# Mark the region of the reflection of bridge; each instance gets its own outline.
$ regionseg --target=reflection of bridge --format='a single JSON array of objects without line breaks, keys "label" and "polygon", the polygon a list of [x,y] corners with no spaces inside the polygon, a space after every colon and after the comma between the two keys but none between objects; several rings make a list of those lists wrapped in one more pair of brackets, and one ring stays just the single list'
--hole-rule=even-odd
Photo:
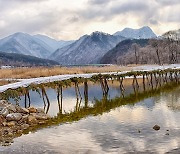
[{"label": "reflection of bridge", "polygon": [[105,94],[101,100],[95,100],[94,105],[92,106],[88,106],[88,102],[87,102],[84,104],[86,105],[81,107],[81,103],[82,99],[77,99],[76,106],[76,108],[72,111],[68,113],[62,113],[62,109],[60,107],[60,111],[57,116],[53,118],[46,124],[39,127],[44,127],[47,125],[55,125],[61,123],[77,121],[88,116],[94,116],[102,114],[106,112],[110,112],[111,109],[114,109],[123,105],[128,105],[126,104],[132,105],[147,98],[158,95],[163,92],[169,92],[171,89],[171,91],[176,88],[179,87],[179,84],[173,83],[169,83],[165,85],[156,89],[153,89],[149,88],[149,90],[138,92],[133,92],[133,93],[123,97],[123,96],[110,99],[107,98],[107,94],[106,96]]},{"label": "reflection of bridge", "polygon": [[[57,92],[57,100],[59,108],[59,112],[62,113],[62,103],[63,87],[72,86],[72,84],[74,84],[77,101],[76,110],[78,110],[81,104],[82,99],[82,95],[79,88],[79,84],[84,84],[84,95],[85,105],[87,108],[88,98],[88,81],[94,82],[98,82],[101,86],[102,92],[104,97],[106,98],[108,94],[109,90],[108,80],[117,80],[119,83],[119,88],[121,93],[121,97],[125,98],[125,90],[124,82],[125,78],[130,77],[132,78],[132,87],[134,91],[134,94],[138,94],[141,89],[145,92],[150,89],[155,90],[165,85],[170,83],[174,83],[178,84],[179,82],[180,70],[178,69],[166,69],[168,70],[163,70],[143,71],[125,72],[121,73],[97,74],[92,75],[88,74],[84,77],[81,77],[81,75],[77,75],[77,77],[70,78],[71,74],[67,79],[67,75],[66,78],[62,81],[56,81],[47,83],[35,84],[30,84],[29,86],[25,87],[20,87],[16,89],[9,89],[2,93],[0,93],[0,98],[3,99],[7,99],[12,98],[16,100],[18,103],[18,99],[20,99],[20,96],[24,96],[25,103],[25,107],[29,107],[31,103],[31,100],[29,92],[30,90],[35,91],[40,94],[43,100],[44,104],[44,108],[46,109],[46,113],[48,112],[50,104],[50,101],[46,92],[46,88],[49,87],[56,90]],[[142,77],[142,87],[140,84],[138,77]]]}]

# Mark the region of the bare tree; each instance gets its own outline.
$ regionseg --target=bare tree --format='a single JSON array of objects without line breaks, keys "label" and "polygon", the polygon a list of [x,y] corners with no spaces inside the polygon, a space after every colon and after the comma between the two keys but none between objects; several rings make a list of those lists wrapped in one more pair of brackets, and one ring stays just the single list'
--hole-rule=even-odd
[{"label": "bare tree", "polygon": [[139,48],[138,44],[134,43],[133,45],[132,43],[132,47],[134,50],[135,58],[136,64],[137,66],[139,59],[139,55],[138,54]]},{"label": "bare tree", "polygon": [[159,51],[159,47],[158,40],[154,39],[150,40],[151,47],[152,46],[155,50],[157,57],[159,66],[160,65],[161,65],[160,55]]}]

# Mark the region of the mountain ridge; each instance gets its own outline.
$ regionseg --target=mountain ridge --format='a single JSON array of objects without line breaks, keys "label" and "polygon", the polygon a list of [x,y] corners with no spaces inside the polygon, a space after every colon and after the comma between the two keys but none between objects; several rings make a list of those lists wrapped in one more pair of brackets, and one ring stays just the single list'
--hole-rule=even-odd
[{"label": "mountain ridge", "polygon": [[51,60],[39,58],[37,57],[26,55],[14,53],[8,53],[0,52],[0,65],[4,65],[19,66],[51,66],[58,65],[60,64],[56,62]]},{"label": "mountain ridge", "polygon": [[51,55],[50,59],[57,61],[61,64],[64,65],[83,64],[90,64],[99,63],[100,58],[108,51],[116,45],[116,44],[126,38],[119,36],[114,36],[106,33],[95,31],[97,32],[94,32],[89,35],[85,35],[81,37],[76,41],[68,46],[66,46],[63,48],[57,50]]},{"label": "mountain ridge", "polygon": [[103,64],[116,64],[117,62],[118,57],[119,57],[126,53],[130,49],[132,45],[136,43],[137,44],[141,46],[142,47],[148,44],[149,39],[126,39],[128,40],[124,40],[118,44],[112,49],[109,51],[101,58],[100,63]]},{"label": "mountain ridge", "polygon": [[57,40],[45,35],[39,34],[35,34],[37,35],[33,35],[34,37],[42,41],[51,47],[54,51],[58,49],[59,48],[61,48],[74,42],[73,40],[67,41],[61,40]]},{"label": "mountain ridge", "polygon": [[51,48],[46,45],[46,44],[39,40],[38,40],[30,35],[26,33],[18,32],[4,38],[0,40],[0,51],[2,52],[13,53],[17,53],[21,54],[34,56],[42,58],[47,58],[49,56]]},{"label": "mountain ridge", "polygon": [[129,28],[125,28],[121,31],[119,31],[113,34],[114,35],[119,35],[127,38],[136,39],[146,39],[155,38],[157,37],[155,33],[153,32],[151,28],[147,26],[144,26],[138,29]]}]

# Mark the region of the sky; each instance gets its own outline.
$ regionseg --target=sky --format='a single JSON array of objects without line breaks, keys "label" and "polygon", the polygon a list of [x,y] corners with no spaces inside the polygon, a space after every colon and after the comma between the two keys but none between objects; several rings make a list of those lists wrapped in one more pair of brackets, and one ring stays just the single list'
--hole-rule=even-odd
[{"label": "sky", "polygon": [[0,0],[0,38],[2,38],[16,32],[23,32],[28,33],[32,35],[37,34],[42,34],[47,35],[53,38],[61,40],[74,40],[85,34],[89,34],[95,31],[100,31],[112,34],[123,29],[127,27],[132,28],[139,28],[143,26],[147,26],[151,27],[154,32],[158,35],[160,35],[170,30],[180,29],[180,0]]}]

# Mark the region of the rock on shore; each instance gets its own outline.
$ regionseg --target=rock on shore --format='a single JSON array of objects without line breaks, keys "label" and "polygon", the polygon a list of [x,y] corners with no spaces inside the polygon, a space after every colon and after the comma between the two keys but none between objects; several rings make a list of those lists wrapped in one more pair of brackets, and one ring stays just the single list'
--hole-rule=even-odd
[{"label": "rock on shore", "polygon": [[[24,130],[26,130],[35,126],[45,124],[46,122],[50,117],[46,114],[45,113],[43,109],[36,108],[34,107],[24,108],[17,105],[13,105],[13,104],[5,100],[0,100],[0,143],[4,145],[6,145],[6,140],[18,134],[22,134]],[[8,144],[10,143],[9,141]]]}]

